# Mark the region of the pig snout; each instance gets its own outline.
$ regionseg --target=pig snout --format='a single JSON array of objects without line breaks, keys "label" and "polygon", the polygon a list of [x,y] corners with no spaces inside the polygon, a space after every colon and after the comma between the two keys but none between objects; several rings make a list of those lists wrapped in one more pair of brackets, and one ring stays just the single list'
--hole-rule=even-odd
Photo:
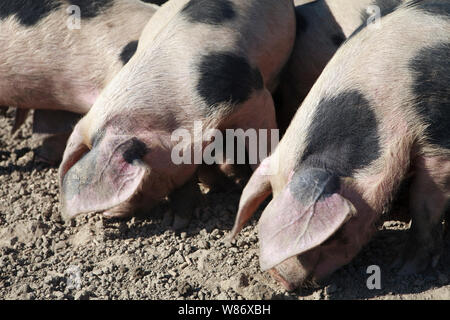
[{"label": "pig snout", "polygon": [[281,283],[286,290],[292,291],[301,286],[313,281],[311,277],[313,273],[315,264],[316,264],[319,257],[319,250],[312,250],[301,256],[294,256],[287,259],[281,263],[272,268],[268,272],[277,282]]}]

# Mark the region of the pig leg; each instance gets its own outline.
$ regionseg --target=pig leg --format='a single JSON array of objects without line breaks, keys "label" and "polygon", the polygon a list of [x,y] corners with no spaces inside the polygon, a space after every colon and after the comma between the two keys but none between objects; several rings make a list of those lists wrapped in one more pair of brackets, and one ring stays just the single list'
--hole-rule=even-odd
[{"label": "pig leg", "polygon": [[7,110],[8,112],[8,107],[4,106],[0,106],[0,116],[6,116]]},{"label": "pig leg", "polygon": [[197,178],[192,178],[186,183],[181,187],[175,190],[169,197],[171,210],[174,216],[174,220],[172,225],[173,229],[177,231],[187,227],[191,221],[193,212],[196,206],[201,199],[202,195],[199,187]]},{"label": "pig leg", "polygon": [[67,141],[71,133],[65,133],[67,134],[43,135],[38,135],[33,137],[33,139],[38,140],[42,140],[42,144],[36,149],[35,154],[35,161],[45,163],[51,165],[56,165],[60,163],[64,152]]},{"label": "pig leg", "polygon": [[423,271],[430,265],[434,268],[437,264],[443,247],[443,229],[442,220],[450,198],[450,157],[423,157],[418,160],[416,171],[416,176],[411,186],[410,207],[412,221],[409,238],[403,253],[401,270],[400,268],[400,274],[408,274],[417,273]]},{"label": "pig leg", "polygon": [[15,122],[11,131],[11,135],[14,135],[17,131],[24,123],[25,122],[30,110],[28,109],[26,109],[16,108]]},{"label": "pig leg", "polygon": [[36,161],[47,163],[51,165],[58,164],[61,160],[68,139],[74,127],[80,118],[81,115],[66,111],[52,110],[35,110],[33,117],[33,140],[41,142],[41,146],[36,150],[35,155]]}]

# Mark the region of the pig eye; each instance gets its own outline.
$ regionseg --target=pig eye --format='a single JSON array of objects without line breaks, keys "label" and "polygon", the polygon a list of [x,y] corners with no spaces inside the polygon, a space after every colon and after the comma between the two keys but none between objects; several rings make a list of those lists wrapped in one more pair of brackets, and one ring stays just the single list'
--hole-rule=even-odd
[{"label": "pig eye", "polygon": [[131,164],[134,160],[138,160],[143,158],[150,150],[147,148],[146,144],[137,138],[133,138],[127,142],[125,147],[124,145],[125,150],[123,153],[123,157],[126,162]]}]

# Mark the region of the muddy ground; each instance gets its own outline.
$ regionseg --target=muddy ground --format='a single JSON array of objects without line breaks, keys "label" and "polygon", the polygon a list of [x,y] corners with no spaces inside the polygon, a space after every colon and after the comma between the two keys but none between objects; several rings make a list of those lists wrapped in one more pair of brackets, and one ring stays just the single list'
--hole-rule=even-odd
[{"label": "muddy ground", "polygon": [[[98,214],[83,215],[68,224],[59,219],[57,169],[34,162],[34,150],[39,144],[31,138],[31,117],[27,121],[25,127],[12,139],[9,133],[13,120],[14,111],[10,109],[0,120],[0,299],[450,299],[450,242],[447,236],[443,256],[437,268],[415,276],[399,277],[389,269],[390,262],[398,255],[398,246],[406,237],[408,225],[397,221],[386,221],[377,235],[352,263],[339,270],[320,287],[303,289],[290,293],[286,292],[266,274],[260,271],[258,264],[258,240],[255,228],[259,213],[241,233],[234,244],[228,244],[224,238],[232,227],[240,192],[207,194],[196,210],[191,224],[184,232],[176,233],[169,226],[170,216],[167,204],[163,204],[151,213],[125,221],[107,220]],[[369,290],[365,284],[369,275],[365,272],[370,265],[378,265],[381,269],[381,289]]]}]

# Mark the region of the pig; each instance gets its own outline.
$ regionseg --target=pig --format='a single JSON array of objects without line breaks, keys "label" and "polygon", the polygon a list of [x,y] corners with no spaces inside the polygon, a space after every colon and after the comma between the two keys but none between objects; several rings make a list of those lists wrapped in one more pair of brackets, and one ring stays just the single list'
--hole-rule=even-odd
[{"label": "pig", "polygon": [[274,99],[276,107],[277,121],[282,134],[286,130],[301,103],[327,64],[345,40],[349,37],[359,28],[374,22],[375,14],[382,16],[390,12],[403,2],[403,0],[320,0],[304,4],[305,0],[296,0],[295,5],[297,28],[294,50],[282,74],[279,85],[274,94]]},{"label": "pig", "polygon": [[[287,61],[292,50],[295,36],[295,18],[293,2],[288,0],[219,0],[215,1],[195,0],[171,0],[162,6],[144,29],[135,54],[103,91],[87,115],[76,125],[67,145],[59,171],[61,211],[63,217],[69,219],[81,213],[100,211],[109,217],[124,217],[141,208],[147,210],[168,197],[187,212],[186,204],[176,200],[179,196],[186,201],[190,198],[186,194],[191,191],[199,163],[174,164],[171,151],[177,143],[171,139],[172,131],[183,128],[193,135],[193,141],[200,141],[201,151],[209,145],[194,129],[194,121],[201,121],[204,129],[275,129],[277,125],[271,92],[275,89],[280,71]],[[193,144],[184,149],[190,151]]]},{"label": "pig", "polygon": [[450,203],[450,89],[450,2],[442,0],[415,0],[404,3],[381,19],[380,28],[370,27],[362,28],[343,44],[329,63],[305,99],[273,154],[261,163],[242,193],[235,225],[230,235],[235,236],[261,203],[272,194],[273,198],[264,210],[258,223],[261,269],[267,271],[289,291],[303,284],[319,282],[353,259],[376,231],[380,218],[389,208],[394,194],[403,180],[412,175],[409,209],[412,219],[409,237],[399,258],[394,264],[400,274],[417,273],[437,264],[442,251],[442,221]]},{"label": "pig", "polygon": [[[30,109],[35,109],[33,131],[41,136],[51,148],[44,149],[41,158],[47,162],[54,163],[61,159],[67,138],[76,123],[90,108],[104,87],[131,57],[135,52],[141,31],[155,12],[159,6],[136,0],[111,0],[77,1],[73,0],[27,1],[3,0],[0,4],[0,44],[2,48],[0,55],[0,106],[18,107],[13,132],[19,129]],[[72,5],[79,6],[81,17],[79,29],[76,28],[76,22]]]}]

